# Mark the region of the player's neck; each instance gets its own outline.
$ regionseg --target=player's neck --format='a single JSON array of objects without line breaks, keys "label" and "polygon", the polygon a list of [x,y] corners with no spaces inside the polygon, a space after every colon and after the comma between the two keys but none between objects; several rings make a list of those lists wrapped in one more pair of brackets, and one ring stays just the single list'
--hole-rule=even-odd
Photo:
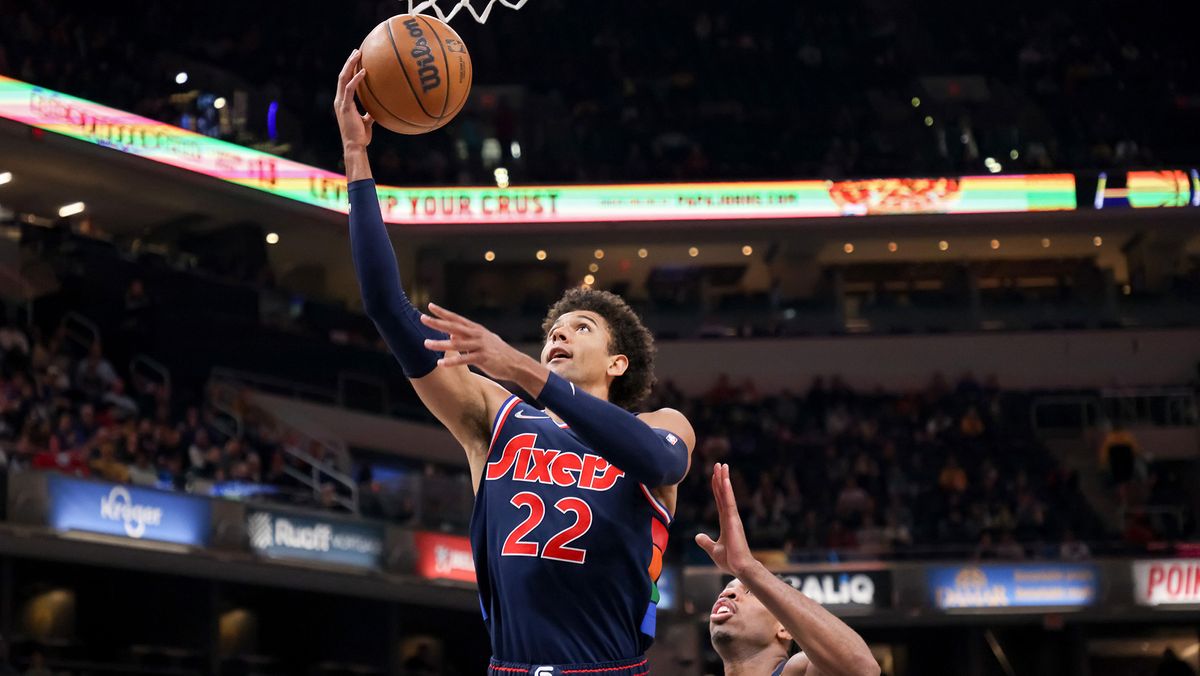
[{"label": "player's neck", "polygon": [[761,676],[765,674],[771,674],[781,661],[787,658],[786,652],[772,650],[759,650],[752,653],[731,655],[727,657],[722,656],[725,676]]}]

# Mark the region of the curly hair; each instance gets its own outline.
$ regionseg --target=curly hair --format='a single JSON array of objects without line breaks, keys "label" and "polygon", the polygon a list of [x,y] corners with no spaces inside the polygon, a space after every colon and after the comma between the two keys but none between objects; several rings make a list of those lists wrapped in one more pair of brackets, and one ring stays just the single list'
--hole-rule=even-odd
[{"label": "curly hair", "polygon": [[655,381],[654,370],[655,347],[653,337],[638,315],[620,296],[607,291],[576,287],[570,289],[550,307],[542,324],[543,334],[547,333],[562,314],[574,311],[591,311],[604,318],[610,329],[609,354],[624,354],[628,359],[628,368],[624,374],[614,379],[610,387],[609,396],[611,402],[631,411],[647,397]]}]

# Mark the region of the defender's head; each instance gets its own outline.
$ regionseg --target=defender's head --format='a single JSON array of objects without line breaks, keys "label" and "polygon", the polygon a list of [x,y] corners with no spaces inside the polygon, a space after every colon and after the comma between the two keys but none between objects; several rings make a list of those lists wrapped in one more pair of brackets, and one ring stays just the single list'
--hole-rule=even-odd
[{"label": "defender's head", "polygon": [[541,352],[541,362],[557,374],[584,388],[601,384],[607,389],[609,401],[631,411],[648,395],[654,381],[653,366],[655,349],[652,336],[638,316],[622,298],[609,292],[578,287],[568,290],[560,300],[550,307],[542,326],[546,340]]},{"label": "defender's head", "polygon": [[712,609],[709,620],[710,635],[714,648],[724,658],[740,654],[747,655],[766,650],[773,650],[785,656],[794,638],[740,580],[734,579],[728,583],[719,595]]}]

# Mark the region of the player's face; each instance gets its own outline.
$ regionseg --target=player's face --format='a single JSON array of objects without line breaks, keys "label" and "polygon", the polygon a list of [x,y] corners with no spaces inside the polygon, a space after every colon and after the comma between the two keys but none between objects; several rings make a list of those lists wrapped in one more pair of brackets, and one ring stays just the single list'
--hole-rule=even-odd
[{"label": "player's face", "polygon": [[573,311],[561,315],[548,332],[541,354],[541,362],[557,374],[573,382],[584,385],[603,380],[606,375],[619,375],[623,370],[620,358],[609,355],[610,333],[607,322],[599,314],[589,311]]},{"label": "player's face", "polygon": [[712,608],[709,620],[710,636],[715,645],[743,642],[755,646],[768,646],[777,641],[790,639],[783,627],[750,590],[738,580],[734,578],[719,595]]}]

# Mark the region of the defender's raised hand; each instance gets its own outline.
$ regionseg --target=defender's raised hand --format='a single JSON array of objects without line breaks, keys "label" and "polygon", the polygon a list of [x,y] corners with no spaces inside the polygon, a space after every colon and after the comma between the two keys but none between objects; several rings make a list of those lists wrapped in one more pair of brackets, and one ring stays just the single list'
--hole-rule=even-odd
[{"label": "defender's raised hand", "polygon": [[727,464],[714,464],[712,479],[712,488],[718,509],[720,529],[719,539],[715,541],[707,534],[698,534],[695,541],[710,557],[719,568],[725,572],[740,577],[747,568],[757,563],[750,550],[737,507]]}]

